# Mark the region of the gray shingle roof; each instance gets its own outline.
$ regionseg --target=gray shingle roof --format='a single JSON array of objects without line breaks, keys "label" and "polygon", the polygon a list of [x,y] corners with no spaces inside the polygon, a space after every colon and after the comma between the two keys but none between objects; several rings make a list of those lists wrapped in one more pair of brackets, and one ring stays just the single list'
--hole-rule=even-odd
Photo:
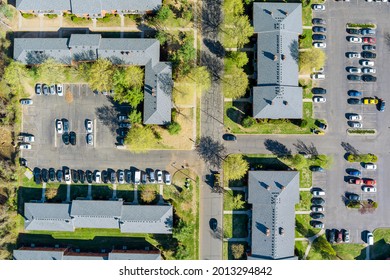
[{"label": "gray shingle roof", "polygon": [[145,232],[159,234],[164,234],[172,232],[173,220],[173,209],[171,205],[150,205],[147,209],[143,206],[139,205],[124,205],[122,209],[121,221],[120,224],[121,232],[126,233],[140,233]]},{"label": "gray shingle roof", "polygon": [[16,0],[16,8],[21,11],[54,11],[55,13],[59,13],[63,11],[70,11],[74,14],[81,15],[87,14],[91,15],[96,14],[100,14],[104,11],[110,12],[115,11],[122,14],[133,13],[142,13],[148,11],[157,11],[161,6],[163,0]]},{"label": "gray shingle roof", "polygon": [[113,252],[109,253],[108,259],[111,260],[161,260],[161,254],[159,253],[150,253],[147,251],[143,252],[145,253],[138,252],[140,253],[119,253]]},{"label": "gray shingle roof", "polygon": [[[253,7],[254,28],[257,35],[257,86],[253,90],[253,116],[256,118],[302,118],[302,95],[301,90],[295,89],[298,85],[298,76],[299,72],[298,65],[299,50],[298,41],[298,36],[302,31],[302,7],[300,3],[260,3],[256,2]],[[299,104],[297,108],[289,110],[282,102],[277,102],[275,91],[271,87],[283,89],[284,95],[284,100],[288,98],[287,102],[292,106]],[[272,107],[267,105],[266,100],[270,99],[274,100]],[[269,88],[260,88],[264,86]]]},{"label": "gray shingle roof", "polygon": [[73,222],[69,214],[70,208],[70,204],[55,204],[33,203],[25,203],[24,207],[25,225],[25,230],[39,230],[43,229],[57,231],[74,231],[74,227]]},{"label": "gray shingle roof", "polygon": [[16,260],[62,260],[63,258],[64,249],[57,249],[43,250],[39,250],[32,248],[27,249],[21,248],[21,249],[13,251],[13,258]]},{"label": "gray shingle roof", "polygon": [[280,86],[263,86],[259,87],[253,87],[253,118],[267,118],[276,119],[287,118],[300,119],[303,115],[302,88],[298,87]]},{"label": "gray shingle roof", "polygon": [[248,198],[248,202],[252,204],[252,232],[251,236],[252,240],[252,258],[271,259],[284,259],[294,257],[295,233],[295,204],[299,202],[299,172],[295,171],[249,171],[248,178],[248,185],[249,191]]}]

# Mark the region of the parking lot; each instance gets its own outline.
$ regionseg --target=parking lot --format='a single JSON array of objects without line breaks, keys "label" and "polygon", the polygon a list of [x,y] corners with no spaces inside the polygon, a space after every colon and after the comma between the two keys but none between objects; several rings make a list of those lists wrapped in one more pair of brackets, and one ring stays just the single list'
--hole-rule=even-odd
[{"label": "parking lot", "polygon": [[[314,105],[315,118],[327,119],[328,127],[327,135],[335,141],[334,146],[339,146],[342,142],[348,143],[362,153],[375,153],[378,157],[378,170],[366,170],[358,163],[350,163],[345,160],[345,154],[337,152],[333,155],[334,163],[331,169],[321,174],[313,174],[313,186],[322,187],[326,192],[325,217],[324,221],[326,229],[339,229],[346,228],[350,230],[351,236],[351,242],[361,243],[365,241],[362,232],[380,227],[386,227],[390,226],[389,207],[390,192],[386,186],[390,176],[386,170],[386,166],[390,164],[389,153],[383,148],[388,146],[389,135],[389,110],[380,113],[376,105],[352,105],[347,103],[349,90],[355,90],[363,93],[362,97],[376,97],[388,100],[388,90],[390,83],[388,76],[390,72],[389,58],[390,50],[385,38],[390,31],[390,22],[388,18],[390,11],[390,3],[381,3],[352,0],[350,2],[340,1],[326,1],[326,11],[313,12],[313,18],[325,18],[327,30],[326,48],[327,62],[324,70],[327,79],[315,82],[315,86],[327,89],[326,103]],[[359,58],[350,58],[346,57],[347,52],[362,52],[362,44],[356,44],[348,42],[346,29],[347,23],[373,23],[377,25],[376,32],[376,52],[375,64],[376,72],[373,76],[377,77],[377,82],[347,81],[347,67],[361,67]],[[363,200],[371,199],[379,203],[378,209],[373,213],[362,214],[356,210],[345,208],[344,197],[347,192],[357,193]],[[362,171],[360,178],[371,178],[377,181],[377,193],[366,193],[362,191],[362,186],[346,183],[347,175],[346,170],[350,168]],[[348,136],[346,132],[349,127],[348,116],[353,113],[362,115],[363,129],[376,129],[377,133],[375,136]]]}]

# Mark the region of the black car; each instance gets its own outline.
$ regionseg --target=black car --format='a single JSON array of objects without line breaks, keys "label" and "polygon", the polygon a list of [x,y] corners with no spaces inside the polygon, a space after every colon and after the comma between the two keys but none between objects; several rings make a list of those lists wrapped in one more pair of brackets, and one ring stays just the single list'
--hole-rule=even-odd
[{"label": "black car", "polygon": [[71,175],[74,183],[77,183],[79,180],[79,178],[77,170],[74,170],[72,169],[71,173],[72,171]]},{"label": "black car", "polygon": [[62,119],[63,127],[63,131],[64,133],[68,133],[69,131],[69,121],[66,119]]},{"label": "black car", "polygon": [[70,141],[69,143],[69,137],[70,139],[69,134],[70,133],[65,132],[67,133],[63,133],[62,138],[63,141],[65,145],[69,145]]},{"label": "black car", "polygon": [[42,91],[44,95],[48,95],[49,93],[49,89],[47,85],[46,84],[42,84]]},{"label": "black car", "polygon": [[63,178],[63,171],[61,170],[57,170],[57,175],[56,173],[57,180],[58,182],[62,182]]},{"label": "black car", "polygon": [[20,165],[26,167],[27,167],[27,160],[23,158],[19,158]]},{"label": "black car", "polygon": [[328,240],[332,245],[335,241],[336,236],[336,232],[337,230],[335,229],[331,229],[333,230],[329,230],[328,234],[327,238],[328,236]]},{"label": "black car", "polygon": [[374,45],[363,45],[362,48],[364,51],[374,51],[376,50],[376,46]]},{"label": "black car", "polygon": [[324,214],[323,213],[315,212],[311,212],[310,215],[313,219],[320,219],[324,218]]},{"label": "black car", "polygon": [[313,40],[318,41],[322,41],[326,40],[326,35],[320,34],[313,34],[312,37]]},{"label": "black car", "polygon": [[377,80],[378,79],[374,76],[370,75],[362,75],[362,80],[365,82],[376,82]]},{"label": "black car", "polygon": [[311,203],[314,205],[323,205],[325,202],[326,201],[322,198],[318,197],[314,197],[311,199]]},{"label": "black car", "polygon": [[379,102],[379,111],[383,112],[385,110],[385,106],[386,102],[382,99],[380,99]]},{"label": "black car", "polygon": [[54,168],[50,168],[49,171],[49,177],[50,181],[54,181],[55,179],[55,172]]},{"label": "black car", "polygon": [[107,183],[108,181],[108,172],[105,170],[103,170],[101,174],[103,183]]},{"label": "black car", "polygon": [[83,183],[85,182],[85,174],[83,170],[78,170],[78,174],[80,182]]},{"label": "black car", "polygon": [[313,94],[326,94],[327,90],[326,92],[326,89],[322,88],[313,88],[312,91]]},{"label": "black car", "polygon": [[124,128],[120,128],[122,129],[119,129],[118,134],[119,136],[124,137],[126,136],[129,130]]},{"label": "black car", "polygon": [[131,177],[131,172],[132,171],[128,170],[124,173],[126,173],[125,176],[125,180],[127,183],[131,183],[132,182]]},{"label": "black car", "polygon": [[124,144],[124,138],[122,137],[117,137],[117,145],[119,146],[123,146]]},{"label": "black car", "polygon": [[349,75],[347,75],[347,79],[351,81],[361,81],[361,77],[357,75],[351,74]]},{"label": "black car", "polygon": [[121,122],[120,124],[119,122],[119,127],[122,128],[131,128],[131,123],[127,122]]},{"label": "black car", "polygon": [[361,99],[355,98],[350,98],[347,100],[348,104],[354,105],[358,105],[362,104],[362,103]]},{"label": "black car", "polygon": [[224,134],[223,137],[224,140],[227,141],[236,141],[237,139],[235,135],[231,134]]},{"label": "black car", "polygon": [[360,33],[360,29],[355,29],[349,28],[348,30],[347,28],[347,33],[356,35],[360,35],[361,31]]},{"label": "black car", "polygon": [[376,54],[372,52],[367,51],[363,51],[361,54],[362,57],[365,58],[376,58]]},{"label": "black car", "polygon": [[48,182],[49,178],[49,174],[47,173],[49,173],[47,169],[42,169],[42,178],[43,182]]},{"label": "black car", "polygon": [[114,170],[112,170],[110,176],[110,180],[113,185],[116,181],[116,174]]},{"label": "black car", "polygon": [[312,172],[324,172],[325,170],[320,166],[311,166],[310,169]]},{"label": "black car", "polygon": [[215,218],[211,218],[209,222],[210,229],[213,231],[216,231],[218,226],[218,223],[216,219]]},{"label": "black car", "polygon": [[326,32],[326,28],[321,26],[314,26],[312,29],[313,32],[319,32],[323,33]]},{"label": "black car", "polygon": [[88,183],[92,183],[93,181],[93,175],[91,171],[89,170],[87,170],[86,173],[86,179]]},{"label": "black car", "polygon": [[352,193],[349,193],[346,195],[349,200],[354,201],[360,201],[360,196],[356,194]]},{"label": "black car", "polygon": [[315,228],[323,228],[324,226],[324,225],[321,221],[311,220],[310,223],[311,226]]},{"label": "black car", "polygon": [[34,182],[37,184],[40,184],[42,179],[41,174],[41,169],[37,168],[34,168],[33,173],[34,178]]},{"label": "black car", "polygon": [[312,24],[314,24],[325,25],[326,23],[327,22],[323,19],[319,18],[313,18],[312,20]]},{"label": "black car", "polygon": [[327,126],[325,123],[319,122],[318,123],[318,127],[321,129],[326,130]]},{"label": "black car", "polygon": [[76,133],[72,131],[72,132],[69,133],[70,138],[70,142],[72,145],[76,145]]}]

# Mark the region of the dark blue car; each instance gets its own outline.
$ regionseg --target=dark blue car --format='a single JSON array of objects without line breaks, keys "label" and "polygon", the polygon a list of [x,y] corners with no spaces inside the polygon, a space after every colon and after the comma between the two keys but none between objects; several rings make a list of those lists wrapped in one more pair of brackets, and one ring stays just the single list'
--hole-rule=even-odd
[{"label": "dark blue car", "polygon": [[361,176],[361,172],[359,170],[351,169],[349,170],[347,170],[348,175],[355,176]]},{"label": "dark blue car", "polygon": [[362,92],[354,90],[349,90],[348,93],[349,96],[356,97],[362,96]]}]

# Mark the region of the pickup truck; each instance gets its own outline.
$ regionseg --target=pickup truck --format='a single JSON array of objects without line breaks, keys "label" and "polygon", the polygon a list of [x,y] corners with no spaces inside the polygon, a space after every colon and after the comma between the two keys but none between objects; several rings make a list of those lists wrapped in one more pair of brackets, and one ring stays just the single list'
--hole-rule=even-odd
[{"label": "pickup truck", "polygon": [[19,136],[18,139],[23,142],[30,143],[35,142],[35,137],[31,135],[27,136]]}]

